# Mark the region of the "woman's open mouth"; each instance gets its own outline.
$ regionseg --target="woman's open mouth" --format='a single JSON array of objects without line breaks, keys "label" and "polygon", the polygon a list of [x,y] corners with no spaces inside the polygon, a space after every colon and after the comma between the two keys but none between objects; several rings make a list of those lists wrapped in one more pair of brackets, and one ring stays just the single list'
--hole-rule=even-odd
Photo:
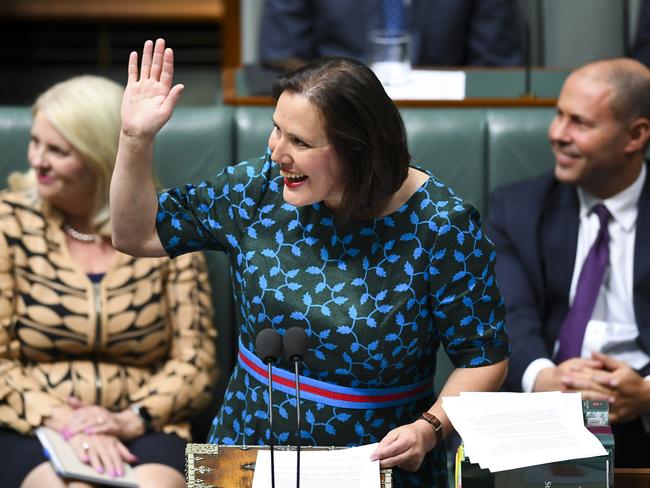
[{"label": "woman's open mouth", "polygon": [[296,173],[283,170],[280,170],[280,175],[284,177],[284,183],[291,188],[297,187],[298,186],[308,179],[308,176],[304,175],[300,173]]}]

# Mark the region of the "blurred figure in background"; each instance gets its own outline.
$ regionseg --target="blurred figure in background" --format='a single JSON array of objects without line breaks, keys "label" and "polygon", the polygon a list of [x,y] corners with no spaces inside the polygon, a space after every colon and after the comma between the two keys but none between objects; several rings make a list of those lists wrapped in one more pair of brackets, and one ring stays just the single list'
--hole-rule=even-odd
[{"label": "blurred figure in background", "polygon": [[[136,259],[112,248],[108,203],[109,186],[117,150],[123,88],[115,82],[96,76],[80,76],[52,86],[35,101],[28,156],[31,170],[9,176],[10,190],[0,192],[0,450],[3,454],[3,486],[44,487],[67,486],[68,480],[59,479],[44,456],[33,430],[43,425],[61,431],[79,458],[101,473],[120,478],[126,462],[133,464],[140,487],[184,487],[184,446],[190,438],[189,417],[207,403],[216,372],[210,288],[202,254],[192,254],[176,259]],[[90,486],[76,481],[73,486]]]},{"label": "blurred figure in background", "polygon": [[426,66],[510,66],[523,64],[520,42],[520,30],[515,12],[515,0],[445,0],[439,1],[417,0],[265,0],[260,30],[260,60],[271,65],[288,64],[290,68],[306,61],[326,56],[345,56],[368,63],[368,35],[371,30],[394,27],[404,29],[411,34],[411,59],[413,65]]}]

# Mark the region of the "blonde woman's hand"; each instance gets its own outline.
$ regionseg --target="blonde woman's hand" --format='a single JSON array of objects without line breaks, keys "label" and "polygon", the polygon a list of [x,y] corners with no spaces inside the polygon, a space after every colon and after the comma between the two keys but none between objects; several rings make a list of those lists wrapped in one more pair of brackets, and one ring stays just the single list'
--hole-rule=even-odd
[{"label": "blonde woman's hand", "polygon": [[68,404],[74,409],[65,428],[64,436],[69,437],[80,433],[91,434],[110,434],[120,436],[120,426],[116,414],[103,407],[95,405],[87,405],[76,398],[72,397],[68,400]]},{"label": "blonde woman's hand", "polygon": [[106,474],[112,477],[120,477],[124,475],[124,463],[132,463],[137,461],[137,457],[131,453],[127,447],[115,436],[102,434],[90,435],[81,433],[73,436],[68,441],[81,461],[93,467],[97,473]]},{"label": "blonde woman's hand", "polygon": [[128,66],[128,82],[124,93],[121,110],[122,126],[122,133],[127,136],[151,138],[160,130],[169,119],[184,87],[180,84],[172,86],[174,69],[173,50],[165,47],[165,40],[158,38],[155,43],[149,40],[144,45],[140,67],[138,69],[138,55],[136,51],[130,54]]}]

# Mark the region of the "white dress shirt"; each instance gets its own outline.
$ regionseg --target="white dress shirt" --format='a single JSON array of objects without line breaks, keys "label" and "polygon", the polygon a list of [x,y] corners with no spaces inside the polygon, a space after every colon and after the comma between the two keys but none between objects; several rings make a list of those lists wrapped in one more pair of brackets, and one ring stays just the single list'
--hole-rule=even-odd
[{"label": "white dress shirt", "polygon": [[[634,369],[639,369],[650,363],[650,356],[640,349],[636,343],[638,332],[633,303],[633,274],[636,222],[638,209],[637,205],[646,177],[647,170],[644,163],[640,174],[634,183],[626,189],[613,197],[603,200],[598,199],[579,188],[580,214],[577,247],[569,300],[570,305],[574,298],[579,275],[586,257],[596,238],[600,227],[598,216],[590,211],[596,203],[603,203],[611,214],[608,226],[610,237],[610,265],[606,271],[592,315],[586,329],[580,357],[591,357],[592,351],[598,351],[624,362]],[[538,374],[543,369],[556,366],[551,359],[541,358],[532,362],[526,369],[522,378],[522,387],[524,392],[531,392]],[[553,356],[557,353],[560,343],[556,341]]]}]

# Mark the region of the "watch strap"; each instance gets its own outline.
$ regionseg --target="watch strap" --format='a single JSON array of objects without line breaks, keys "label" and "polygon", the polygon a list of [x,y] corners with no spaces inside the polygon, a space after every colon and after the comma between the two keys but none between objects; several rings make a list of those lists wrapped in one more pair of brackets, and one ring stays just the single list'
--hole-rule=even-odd
[{"label": "watch strap", "polygon": [[146,432],[150,432],[154,430],[153,427],[153,419],[147,408],[141,405],[137,404],[133,404],[129,407],[134,414],[138,415],[143,422]]},{"label": "watch strap", "polygon": [[436,439],[436,445],[439,445],[441,443],[443,434],[442,424],[440,420],[434,415],[426,411],[421,414],[420,419],[422,419],[429,423],[432,427],[435,433]]}]

